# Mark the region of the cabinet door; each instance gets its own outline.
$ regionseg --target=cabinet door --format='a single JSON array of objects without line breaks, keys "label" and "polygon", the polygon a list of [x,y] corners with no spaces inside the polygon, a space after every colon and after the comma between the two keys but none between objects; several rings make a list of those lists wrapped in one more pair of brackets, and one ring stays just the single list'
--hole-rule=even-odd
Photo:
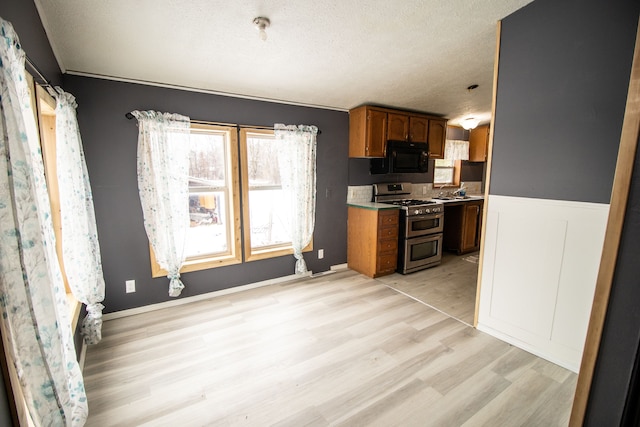
[{"label": "cabinet door", "polygon": [[489,125],[483,125],[471,130],[469,137],[469,161],[479,162],[483,162],[487,160],[489,133]]},{"label": "cabinet door", "polygon": [[377,249],[376,269],[375,276],[379,276],[392,273],[396,270],[397,264],[398,234],[399,212],[397,209],[390,211],[380,211],[378,219],[378,231],[377,236],[378,240]]},{"label": "cabinet door", "polygon": [[365,149],[365,153],[367,157],[384,157],[386,153],[387,127],[387,113],[382,111],[370,110],[367,114],[367,127]]},{"label": "cabinet door", "polygon": [[389,113],[388,116],[388,120],[387,139],[397,141],[407,141],[409,137],[409,116],[401,114]]},{"label": "cabinet door", "polygon": [[446,135],[446,120],[435,120],[431,119],[433,120],[429,120],[428,135],[428,142],[429,146],[430,158],[439,159],[444,158],[444,147]]},{"label": "cabinet door", "polygon": [[478,249],[479,247],[479,242],[481,223],[482,203],[472,202],[467,202],[464,208],[462,237],[461,248],[461,252],[465,252]]},{"label": "cabinet door", "polygon": [[428,143],[428,129],[429,121],[427,118],[415,116],[411,116],[409,122],[409,139],[411,142],[422,143]]}]

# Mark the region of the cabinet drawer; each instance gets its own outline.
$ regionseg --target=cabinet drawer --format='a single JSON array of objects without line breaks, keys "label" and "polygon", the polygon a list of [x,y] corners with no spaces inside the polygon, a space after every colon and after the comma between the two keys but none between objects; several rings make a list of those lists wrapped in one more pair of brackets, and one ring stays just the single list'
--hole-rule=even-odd
[{"label": "cabinet drawer", "polygon": [[395,271],[397,264],[397,254],[390,254],[388,255],[382,255],[378,256],[377,263],[377,271],[382,272],[391,271]]},{"label": "cabinet drawer", "polygon": [[383,227],[389,225],[397,225],[399,222],[399,218],[398,211],[393,211],[385,213],[381,213],[379,214],[378,223],[379,227]]},{"label": "cabinet drawer", "polygon": [[378,241],[378,253],[381,254],[385,253],[386,254],[390,254],[392,253],[397,254],[398,242],[396,239],[387,239],[383,240]]},{"label": "cabinet drawer", "polygon": [[380,240],[384,239],[397,238],[398,236],[398,227],[386,227],[384,228],[380,228],[378,231],[378,239]]}]

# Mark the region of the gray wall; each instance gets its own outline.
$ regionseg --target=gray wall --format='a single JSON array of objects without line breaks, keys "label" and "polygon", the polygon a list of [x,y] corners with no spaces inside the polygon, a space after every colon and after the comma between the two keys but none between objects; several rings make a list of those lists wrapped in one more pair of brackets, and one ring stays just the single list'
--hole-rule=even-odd
[{"label": "gray wall", "polygon": [[638,1],[626,0],[607,1],[601,0],[537,0],[503,20],[502,30],[490,194],[498,195],[605,203],[609,203],[629,77],[637,16]]},{"label": "gray wall", "polygon": [[[33,0],[4,0],[0,2],[0,17],[12,23],[14,29],[18,35],[23,49],[27,55],[35,64],[47,80],[54,85],[60,85],[62,81],[62,75],[41,22]],[[33,71],[27,65],[27,70],[37,78]]]},{"label": "gray wall", "polygon": [[[617,421],[621,419],[624,409],[628,389],[640,340],[640,311],[637,306],[640,301],[640,290],[638,279],[640,272],[638,265],[640,258],[640,150],[636,154],[634,170],[625,217],[624,225],[605,324],[587,409],[586,426],[620,425]],[[640,402],[631,402],[637,407]],[[634,368],[640,369],[640,365]]]},{"label": "gray wall", "polygon": [[[93,194],[106,286],[105,313],[171,300],[167,294],[168,282],[166,278],[151,279],[148,242],[144,229],[137,187],[136,168],[137,121],[125,119],[125,112],[150,109],[183,114],[195,120],[215,121],[263,126],[271,126],[276,123],[317,125],[321,131],[317,139],[317,197],[316,226],[314,234],[314,252],[305,255],[309,269],[315,272],[328,270],[331,265],[346,263],[346,203],[348,140],[348,114],[343,112],[243,99],[92,78],[64,75],[64,88],[76,97],[78,105],[77,112]],[[292,274],[295,268],[293,255],[184,274],[183,279],[186,287],[182,294],[182,298]],[[125,280],[136,279],[137,293],[125,294]],[[325,259],[317,260],[317,251],[324,248]]]},{"label": "gray wall", "polygon": [[[609,202],[621,130],[640,6],[640,2],[629,0],[606,1],[602,0],[537,0],[531,4],[503,20],[490,194],[603,203]],[[640,298],[638,259],[640,255],[640,188],[639,163],[636,159],[636,167],[611,299],[587,412],[586,426],[619,425],[640,335],[640,315],[636,305]]]}]

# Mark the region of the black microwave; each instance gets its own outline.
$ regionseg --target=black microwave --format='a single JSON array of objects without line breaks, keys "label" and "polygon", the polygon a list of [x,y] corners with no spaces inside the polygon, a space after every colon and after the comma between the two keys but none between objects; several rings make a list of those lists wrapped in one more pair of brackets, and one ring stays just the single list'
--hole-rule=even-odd
[{"label": "black microwave", "polygon": [[412,143],[404,141],[387,141],[386,157],[371,159],[370,168],[370,174],[400,173],[424,173],[428,171],[428,144],[422,143]]}]

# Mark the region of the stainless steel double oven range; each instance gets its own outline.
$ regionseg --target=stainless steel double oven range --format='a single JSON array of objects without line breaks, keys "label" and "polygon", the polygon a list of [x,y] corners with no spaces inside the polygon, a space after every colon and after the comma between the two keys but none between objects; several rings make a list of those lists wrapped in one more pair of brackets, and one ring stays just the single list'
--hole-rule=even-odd
[{"label": "stainless steel double oven range", "polygon": [[373,185],[373,202],[388,203],[400,206],[399,242],[397,272],[407,274],[440,264],[442,256],[442,239],[444,215],[443,203],[430,200],[418,200],[409,198],[412,193],[412,183],[381,183]]}]

